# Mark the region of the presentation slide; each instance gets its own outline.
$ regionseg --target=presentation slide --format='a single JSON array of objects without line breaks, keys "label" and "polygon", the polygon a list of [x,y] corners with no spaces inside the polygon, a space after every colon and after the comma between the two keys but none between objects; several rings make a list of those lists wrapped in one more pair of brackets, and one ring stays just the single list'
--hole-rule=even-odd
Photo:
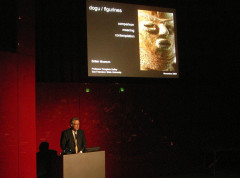
[{"label": "presentation slide", "polygon": [[88,76],[103,77],[135,77],[158,78],[178,78],[178,61],[176,43],[176,15],[174,9],[170,9],[158,7],[119,3],[102,1],[87,0],[87,5],[86,9],[87,17],[87,34]]}]

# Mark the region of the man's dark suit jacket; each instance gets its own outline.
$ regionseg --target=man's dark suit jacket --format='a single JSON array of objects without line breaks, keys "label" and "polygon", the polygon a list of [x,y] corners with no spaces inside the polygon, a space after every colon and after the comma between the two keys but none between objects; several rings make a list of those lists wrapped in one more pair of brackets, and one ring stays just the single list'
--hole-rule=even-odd
[{"label": "man's dark suit jacket", "polygon": [[[75,144],[73,135],[71,127],[70,129],[64,130],[62,133],[61,138],[60,145],[63,151],[66,150],[71,150],[72,153],[76,153],[75,148]],[[86,146],[86,140],[85,135],[83,130],[79,129],[77,132],[77,140],[78,152],[83,151],[83,152],[86,150],[84,150]]]}]

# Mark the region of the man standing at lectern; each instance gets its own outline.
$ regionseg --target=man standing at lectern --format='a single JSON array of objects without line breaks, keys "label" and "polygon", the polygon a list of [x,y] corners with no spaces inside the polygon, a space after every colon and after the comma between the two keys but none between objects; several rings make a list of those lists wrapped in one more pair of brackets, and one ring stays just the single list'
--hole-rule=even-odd
[{"label": "man standing at lectern", "polygon": [[72,128],[63,131],[61,137],[60,145],[64,153],[65,152],[70,152],[73,154],[78,153],[82,153],[85,151],[86,145],[86,140],[85,135],[83,130],[79,129],[79,127],[80,123],[79,118],[73,117],[70,121],[70,127]]}]

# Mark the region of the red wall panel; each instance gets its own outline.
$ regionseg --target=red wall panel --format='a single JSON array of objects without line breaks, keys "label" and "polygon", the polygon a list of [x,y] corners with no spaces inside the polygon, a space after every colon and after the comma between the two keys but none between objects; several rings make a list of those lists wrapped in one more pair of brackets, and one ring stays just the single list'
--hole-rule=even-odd
[{"label": "red wall panel", "polygon": [[[85,86],[84,84],[81,84],[79,93],[80,95],[79,100],[80,98],[79,107],[80,115],[82,127],[84,128],[87,140],[87,145],[88,147],[97,146],[101,146],[101,149],[105,150],[105,146],[106,134],[108,130],[107,123],[111,122],[106,118],[106,116],[104,113],[104,108],[106,107],[106,103],[103,102],[109,97],[111,98],[111,93],[104,91],[102,91],[102,88],[98,85]],[[90,89],[90,92],[85,92],[86,87]],[[107,97],[104,97],[103,93],[106,93]]]},{"label": "red wall panel", "polygon": [[13,53],[0,52],[0,123],[1,121],[0,128],[0,138],[1,142],[0,151],[0,177],[5,178],[9,177],[13,178],[18,177],[18,151],[19,153],[18,146],[18,89],[18,62],[17,55]]},{"label": "red wall panel", "polygon": [[27,56],[19,55],[19,69],[18,85],[19,109],[19,178],[31,178],[36,177],[36,151],[35,147],[36,143],[36,130],[35,107],[35,61],[33,57]]},{"label": "red wall panel", "polygon": [[61,152],[60,145],[60,141],[61,131],[69,128],[69,122],[71,117],[79,117],[79,84],[71,84],[65,83],[67,84],[55,83],[38,83],[36,86],[36,102],[37,118],[36,122],[37,126],[37,151],[39,151],[38,148],[41,142],[49,142],[49,149],[57,150],[59,154]]},{"label": "red wall panel", "polygon": [[1,120],[0,129],[0,138],[1,142],[0,153],[0,177],[6,178],[10,177],[13,178],[18,177],[31,178],[36,177],[36,141],[35,108],[35,62],[34,57],[26,56],[19,54],[4,52],[0,52],[0,92],[0,122]]},{"label": "red wall panel", "polygon": [[76,83],[38,83],[36,86],[36,113],[37,135],[37,151],[41,142],[48,142],[50,149],[57,150],[59,155],[61,151],[60,146],[60,141],[61,131],[69,128],[69,122],[71,117],[80,117],[80,128],[84,130],[87,141],[87,147],[97,146],[101,146],[102,150],[105,146],[104,140],[107,132],[105,116],[101,113],[104,111],[103,99],[98,92],[93,92],[91,87],[90,93],[86,93],[84,84]]}]

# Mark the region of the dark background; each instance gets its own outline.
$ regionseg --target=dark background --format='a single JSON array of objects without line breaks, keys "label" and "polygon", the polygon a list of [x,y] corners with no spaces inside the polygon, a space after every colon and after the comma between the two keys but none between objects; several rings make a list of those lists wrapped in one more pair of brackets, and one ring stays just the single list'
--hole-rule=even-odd
[{"label": "dark background", "polygon": [[[124,177],[137,175],[141,177],[157,177],[163,175],[174,175],[192,172],[202,172],[212,160],[213,150],[222,150],[223,155],[217,164],[219,169],[239,166],[239,136],[240,132],[239,109],[239,52],[238,8],[234,1],[200,1],[196,0],[176,1],[159,1],[155,0],[141,1],[142,5],[156,5],[162,7],[175,8],[177,13],[177,32],[179,59],[179,68],[180,78],[176,79],[98,78],[86,78],[87,70],[85,4],[81,1],[73,0],[56,2],[44,0],[36,2],[36,68],[37,136],[37,143],[48,141],[51,149],[59,150],[58,139],[51,137],[51,129],[49,124],[59,123],[61,129],[65,129],[71,116],[76,115],[83,120],[82,127],[87,133],[86,135],[90,146],[100,145],[107,152],[107,177]],[[15,20],[17,16],[17,8],[8,3],[13,15],[8,16],[6,21],[1,17],[1,21],[6,22],[10,25],[2,26],[0,50],[15,52],[16,48],[18,25]],[[127,3],[140,3],[136,1],[120,1]],[[124,87],[125,91],[120,94],[119,87]],[[90,88],[90,93],[85,92],[86,87]],[[204,162],[205,154],[210,154]],[[7,30],[10,26],[16,27],[11,30]],[[12,37],[7,39],[7,35]]]}]

